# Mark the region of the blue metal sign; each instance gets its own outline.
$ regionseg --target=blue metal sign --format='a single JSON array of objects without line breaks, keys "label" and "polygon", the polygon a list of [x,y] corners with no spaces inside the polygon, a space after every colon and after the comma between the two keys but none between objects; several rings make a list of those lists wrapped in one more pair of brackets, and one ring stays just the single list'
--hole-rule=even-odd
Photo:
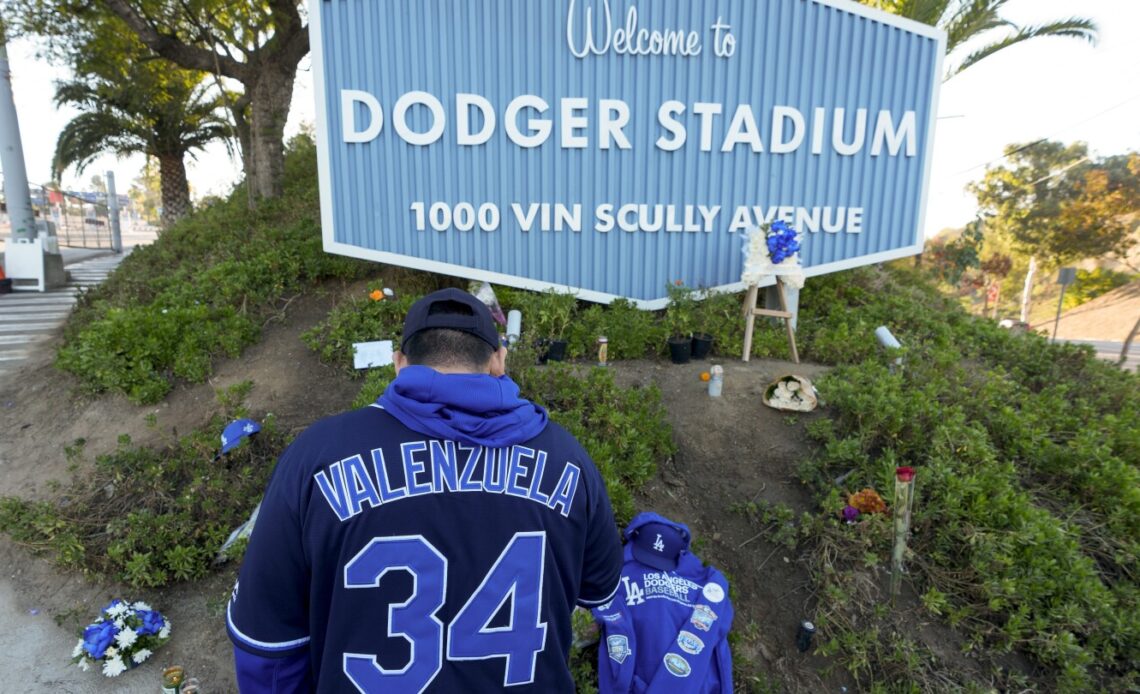
[{"label": "blue metal sign", "polygon": [[692,287],[739,288],[744,230],[781,218],[803,232],[801,259],[809,276],[919,253],[922,227],[945,35],[936,29],[840,0],[312,0],[311,17],[323,231],[327,251],[516,286],[566,288],[597,302],[625,296],[648,308],[663,306],[666,284],[679,280]]}]

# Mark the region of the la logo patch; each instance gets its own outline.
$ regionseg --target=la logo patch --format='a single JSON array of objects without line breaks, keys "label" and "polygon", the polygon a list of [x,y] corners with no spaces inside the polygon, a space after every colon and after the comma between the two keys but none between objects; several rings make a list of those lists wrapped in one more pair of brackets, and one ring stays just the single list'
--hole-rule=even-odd
[{"label": "la logo patch", "polygon": [[658,552],[664,552],[664,544],[662,536],[659,532],[656,536],[655,541],[653,545],[653,549]]},{"label": "la logo patch", "polygon": [[645,602],[645,592],[636,581],[630,581],[628,577],[623,576],[621,579],[625,587],[626,597],[626,605],[631,606],[642,604]]},{"label": "la logo patch", "polygon": [[612,635],[607,638],[607,650],[610,658],[620,664],[631,654],[628,639],[625,635]]}]

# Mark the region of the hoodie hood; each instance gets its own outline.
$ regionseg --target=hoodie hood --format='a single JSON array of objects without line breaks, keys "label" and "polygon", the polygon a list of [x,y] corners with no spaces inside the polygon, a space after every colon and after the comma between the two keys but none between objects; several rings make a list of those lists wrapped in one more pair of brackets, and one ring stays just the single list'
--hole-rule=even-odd
[{"label": "hoodie hood", "polygon": [[471,444],[498,448],[522,443],[535,437],[545,429],[549,419],[545,409],[519,396],[519,387],[507,376],[495,377],[484,374],[444,374],[425,366],[405,366],[376,402],[410,429],[429,436]]}]

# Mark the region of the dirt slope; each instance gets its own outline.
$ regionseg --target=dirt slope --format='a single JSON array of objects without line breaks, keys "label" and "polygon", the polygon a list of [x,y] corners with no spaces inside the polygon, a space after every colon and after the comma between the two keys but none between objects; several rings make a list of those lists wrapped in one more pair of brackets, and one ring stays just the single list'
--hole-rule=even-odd
[{"label": "dirt slope", "polygon": [[[809,496],[796,480],[795,463],[811,453],[802,425],[818,414],[792,416],[763,407],[759,392],[772,378],[792,371],[813,378],[824,370],[820,367],[759,360],[746,364],[728,358],[723,398],[711,400],[698,376],[709,364],[698,362],[682,366],[650,361],[622,362],[611,367],[621,383],[657,383],[662,390],[680,450],[639,496],[639,505],[691,525],[698,554],[730,576],[737,612],[736,658],[760,676],[795,691],[839,690],[843,675],[820,678],[825,659],[797,652],[793,644],[799,620],[811,617],[812,603],[807,574],[795,555],[757,536],[757,531],[733,505],[761,499],[789,504],[798,512],[813,510]],[[47,350],[16,379],[0,386],[0,495],[45,496],[50,480],[66,480],[70,471],[62,448],[80,437],[87,439],[87,458],[112,449],[121,432],[141,443],[160,444],[171,435],[203,425],[213,409],[214,390],[250,378],[255,384],[248,402],[255,418],[272,411],[287,429],[299,430],[325,415],[348,407],[360,383],[319,363],[298,337],[327,313],[333,299],[312,297],[295,302],[284,321],[268,324],[263,341],[238,360],[222,363],[209,384],[179,387],[160,406],[138,407],[115,395],[95,399],[75,396],[73,378],[53,369]],[[80,672],[67,662],[76,629],[110,598],[123,595],[147,600],[164,611],[175,625],[175,638],[154,659],[114,683],[115,691],[156,691],[162,665],[181,663],[213,692],[235,691],[230,647],[224,631],[224,605],[234,578],[232,566],[201,582],[160,591],[134,591],[111,582],[62,573],[0,535],[0,563],[13,568],[2,576],[0,600],[37,639],[22,638],[0,651],[0,669],[18,678],[21,691],[106,691],[107,683],[101,675]]]}]

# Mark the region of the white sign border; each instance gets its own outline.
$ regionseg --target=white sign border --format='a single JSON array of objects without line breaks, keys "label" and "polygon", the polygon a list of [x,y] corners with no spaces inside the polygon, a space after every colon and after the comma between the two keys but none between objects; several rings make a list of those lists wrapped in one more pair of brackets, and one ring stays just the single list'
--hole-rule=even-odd
[{"label": "white sign border", "polygon": [[[335,241],[333,218],[331,176],[329,157],[329,131],[325,106],[327,102],[324,78],[323,43],[321,28],[321,4],[331,0],[309,0],[310,55],[314,84],[319,192],[323,246],[325,252],[460,277],[538,291],[550,289],[572,293],[582,300],[607,304],[619,298],[627,298],[643,310],[665,309],[669,298],[642,300],[538,280],[401,254],[374,250]],[[930,97],[930,106],[922,190],[913,245],[805,268],[805,277],[816,276],[919,254],[924,248],[923,232],[928,204],[936,124],[947,36],[944,30],[866,6],[852,0],[807,0],[813,3],[853,14],[935,40],[938,45]],[[715,292],[735,292],[747,289],[741,282],[710,288]]]}]

